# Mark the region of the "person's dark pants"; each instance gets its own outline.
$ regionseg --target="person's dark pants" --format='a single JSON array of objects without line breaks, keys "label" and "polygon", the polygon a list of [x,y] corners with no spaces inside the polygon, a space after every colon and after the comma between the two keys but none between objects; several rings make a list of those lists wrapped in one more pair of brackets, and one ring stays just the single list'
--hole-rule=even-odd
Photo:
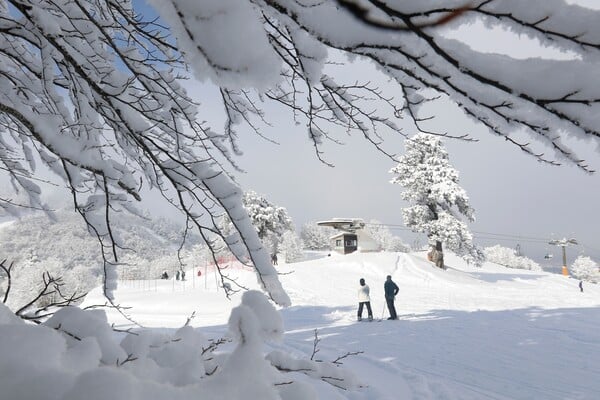
[{"label": "person's dark pants", "polygon": [[394,298],[388,298],[386,297],[387,306],[389,311],[390,317],[390,319],[397,319],[397,315],[394,303]]},{"label": "person's dark pants", "polygon": [[366,305],[367,310],[369,319],[372,319],[372,311],[370,303],[370,301],[366,301],[368,302],[359,302],[358,312],[357,314],[359,319],[362,319],[363,306]]}]

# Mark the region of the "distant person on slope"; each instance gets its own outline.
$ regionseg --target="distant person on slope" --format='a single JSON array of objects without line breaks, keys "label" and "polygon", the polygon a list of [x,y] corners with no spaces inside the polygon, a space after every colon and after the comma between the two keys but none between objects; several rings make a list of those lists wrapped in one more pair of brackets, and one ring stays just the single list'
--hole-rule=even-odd
[{"label": "distant person on slope", "polygon": [[397,320],[397,315],[394,303],[395,297],[399,291],[398,287],[392,280],[390,275],[388,275],[384,284],[384,289],[385,297],[390,316],[387,320]]},{"label": "distant person on slope", "polygon": [[579,284],[580,291],[583,292],[583,281],[580,281]]},{"label": "distant person on slope", "polygon": [[363,277],[359,280],[360,286],[358,292],[358,296],[359,304],[357,316],[358,316],[358,321],[362,320],[363,305],[364,306],[366,305],[368,316],[369,321],[372,321],[373,319],[372,311],[370,303],[370,296],[369,294],[370,290],[368,284],[367,286]]}]

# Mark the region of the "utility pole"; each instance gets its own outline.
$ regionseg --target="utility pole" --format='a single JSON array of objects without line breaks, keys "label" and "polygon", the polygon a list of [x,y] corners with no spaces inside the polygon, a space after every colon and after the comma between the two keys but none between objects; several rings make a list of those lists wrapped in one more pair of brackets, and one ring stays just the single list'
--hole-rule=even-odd
[{"label": "utility pole", "polygon": [[564,239],[550,241],[549,244],[558,246],[562,247],[563,262],[562,269],[562,273],[564,276],[568,276],[569,274],[567,266],[566,255],[566,247],[570,245],[578,245],[577,241],[573,238],[569,239],[563,238]]}]

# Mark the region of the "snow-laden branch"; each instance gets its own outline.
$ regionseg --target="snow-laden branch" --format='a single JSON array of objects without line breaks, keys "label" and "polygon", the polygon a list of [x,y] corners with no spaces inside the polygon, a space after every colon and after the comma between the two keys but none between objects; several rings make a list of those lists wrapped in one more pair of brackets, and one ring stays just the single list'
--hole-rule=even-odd
[{"label": "snow-laden branch", "polygon": [[[118,211],[133,210],[145,187],[156,190],[181,213],[209,246],[225,238],[216,221],[228,214],[241,236],[234,254],[249,254],[262,284],[276,303],[289,304],[267,255],[241,204],[241,190],[229,179],[229,170],[238,168],[234,158],[241,153],[236,139],[243,128],[262,135],[261,126],[269,123],[268,102],[288,109],[293,122],[305,127],[318,159],[328,163],[322,147],[326,141],[341,143],[340,134],[358,134],[371,146],[394,160],[399,158],[385,146],[385,132],[400,133],[400,118],[413,122],[414,129],[436,135],[474,141],[469,133],[428,130],[426,122],[436,115],[422,115],[421,105],[443,96],[457,103],[465,114],[535,158],[551,164],[571,163],[588,172],[593,169],[565,140],[569,135],[596,144],[600,141],[600,90],[597,63],[600,58],[600,12],[555,0],[404,1],[358,0],[151,0],[161,19],[150,20],[138,14],[129,0],[1,0],[0,7],[0,171],[10,179],[13,189],[21,193],[18,201],[0,199],[0,207],[16,214],[22,206],[43,209],[40,165],[53,171],[67,184],[74,206],[99,240],[104,256],[106,295],[110,297],[121,248],[110,227]],[[519,59],[494,53],[493,42],[484,53],[446,35],[444,29],[468,26],[481,20],[573,55],[563,60],[533,58]],[[190,78],[189,66],[195,77],[217,84],[226,118],[221,132],[203,124],[205,109],[186,94],[185,80]],[[349,64],[356,58],[366,61],[391,80],[381,86],[355,72]],[[522,138],[523,131],[532,138],[531,142]]]},{"label": "snow-laden branch", "polygon": [[[36,183],[36,163],[40,162],[64,180],[72,195],[73,204],[99,241],[103,253],[105,294],[110,298],[114,287],[121,246],[111,227],[118,211],[133,210],[132,202],[141,200],[141,187],[147,186],[156,190],[182,212],[209,245],[222,235],[214,222],[224,213],[235,214],[236,224],[263,286],[274,300],[283,306],[289,303],[265,252],[240,203],[241,190],[231,180],[221,162],[228,161],[235,168],[229,149],[222,143],[226,136],[215,132],[198,122],[197,106],[187,95],[182,85],[185,69],[180,52],[165,27],[156,22],[146,21],[133,10],[129,1],[31,1],[7,0],[0,4],[0,126],[5,134],[0,141],[0,160],[16,188],[28,194],[27,207],[45,208],[40,199],[41,189]],[[1,204],[9,211],[16,211],[10,201]]]}]

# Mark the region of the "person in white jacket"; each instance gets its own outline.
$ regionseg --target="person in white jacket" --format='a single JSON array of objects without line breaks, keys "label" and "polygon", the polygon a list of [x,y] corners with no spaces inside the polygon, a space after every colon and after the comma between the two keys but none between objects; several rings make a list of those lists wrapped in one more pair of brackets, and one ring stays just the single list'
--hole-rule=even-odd
[{"label": "person in white jacket", "polygon": [[362,321],[362,317],[363,307],[366,305],[368,316],[369,321],[372,321],[373,319],[372,311],[370,303],[370,297],[369,293],[370,291],[369,287],[365,282],[364,278],[361,278],[359,282],[360,282],[360,286],[358,292],[358,296],[359,304],[357,316],[358,316],[358,321]]}]

